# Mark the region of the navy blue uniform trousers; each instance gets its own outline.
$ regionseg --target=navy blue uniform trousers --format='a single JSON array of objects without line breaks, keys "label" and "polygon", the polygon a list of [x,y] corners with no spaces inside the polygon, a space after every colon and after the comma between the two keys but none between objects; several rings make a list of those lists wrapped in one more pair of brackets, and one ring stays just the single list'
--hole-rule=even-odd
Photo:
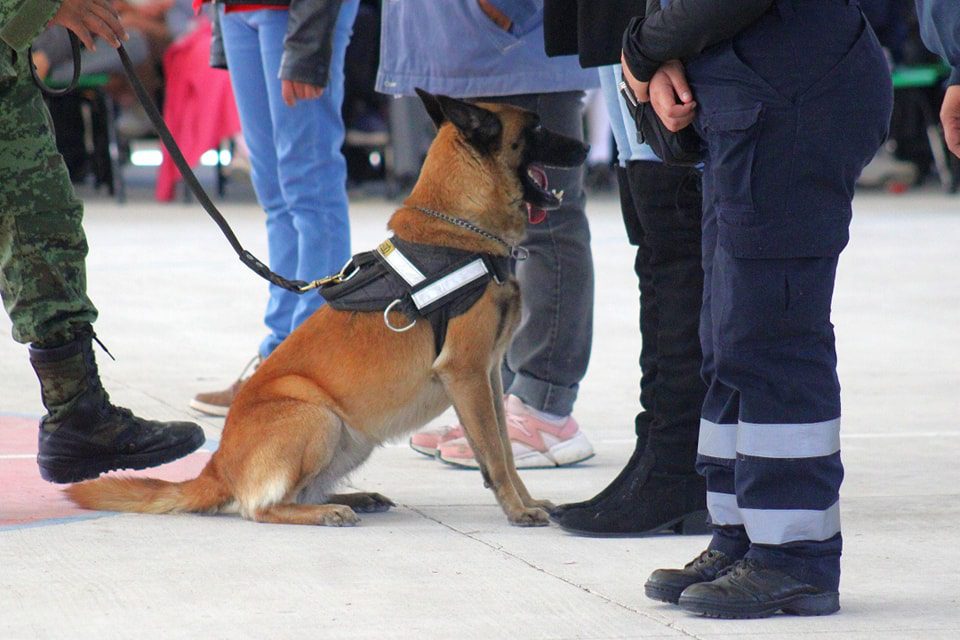
[{"label": "navy blue uniform trousers", "polygon": [[779,0],[767,14],[731,40],[714,46],[687,62],[687,73],[700,108],[695,125],[706,143],[703,234],[704,300],[700,330],[704,356],[703,373],[708,389],[701,416],[697,466],[707,482],[707,502],[715,533],[710,546],[736,557],[749,556],[823,589],[838,589],[841,547],[839,489],[843,475],[839,436],[841,409],[834,334],[830,311],[839,254],[847,243],[855,180],[886,137],[892,105],[890,74],[879,44],[854,0]]}]

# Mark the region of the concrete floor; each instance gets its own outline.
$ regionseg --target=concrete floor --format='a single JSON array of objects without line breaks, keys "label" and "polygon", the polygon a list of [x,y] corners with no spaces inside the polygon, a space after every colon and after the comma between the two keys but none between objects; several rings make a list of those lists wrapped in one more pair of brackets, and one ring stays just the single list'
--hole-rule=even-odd
[{"label": "concrete floor", "polygon": [[[960,199],[924,192],[900,196],[865,193],[857,199],[852,244],[842,258],[835,307],[844,398],[843,448],[846,471],[842,500],[845,542],[841,614],[819,619],[781,616],[761,621],[719,621],[695,617],[643,598],[642,583],[653,568],[681,565],[702,550],[707,538],[663,536],[640,540],[575,538],[554,527],[533,530],[510,527],[476,472],[454,469],[414,453],[403,442],[383,447],[349,484],[389,495],[400,506],[389,513],[365,516],[360,527],[343,529],[258,525],[232,517],[115,515],[77,511],[39,477],[33,459],[34,420],[43,412],[24,346],[0,339],[0,410],[5,415],[0,447],[0,638],[536,638],[742,638],[954,639],[960,637],[960,392]],[[150,417],[199,419],[214,447],[223,421],[201,418],[186,408],[192,394],[228,384],[254,353],[260,337],[265,285],[238,262],[212,222],[195,206],[131,202],[123,207],[95,197],[87,209],[90,293],[102,313],[96,329],[118,361],[98,355],[103,377],[115,401]],[[598,277],[594,353],[575,414],[596,447],[597,457],[574,468],[522,472],[533,494],[560,502],[589,498],[616,475],[632,449],[632,418],[638,408],[638,348],[636,283],[616,201],[597,197],[589,205]],[[390,203],[360,199],[352,204],[354,250],[367,250],[383,239]],[[261,214],[254,203],[229,201],[223,207],[243,242],[260,257],[266,256]],[[201,452],[156,473],[184,479],[203,464],[210,452]],[[0,333],[10,332],[4,315]]]}]

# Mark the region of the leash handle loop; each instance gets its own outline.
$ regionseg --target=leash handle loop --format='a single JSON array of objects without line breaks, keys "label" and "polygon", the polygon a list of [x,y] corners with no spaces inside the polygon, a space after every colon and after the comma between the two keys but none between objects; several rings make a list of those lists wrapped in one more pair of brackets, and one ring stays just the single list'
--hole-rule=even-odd
[{"label": "leash handle loop", "polygon": [[32,80],[44,95],[55,98],[64,96],[76,89],[81,71],[81,60],[80,43],[79,39],[73,32],[68,30],[71,47],[73,66],[72,78],[66,87],[59,89],[52,88],[43,81],[38,75],[32,60],[32,47],[28,47],[27,53],[28,59],[27,63],[31,74]]}]

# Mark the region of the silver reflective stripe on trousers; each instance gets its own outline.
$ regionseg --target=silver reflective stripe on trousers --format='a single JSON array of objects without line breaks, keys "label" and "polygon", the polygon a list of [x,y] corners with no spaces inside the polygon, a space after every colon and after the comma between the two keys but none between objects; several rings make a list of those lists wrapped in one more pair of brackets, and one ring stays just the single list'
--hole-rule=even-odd
[{"label": "silver reflective stripe on trousers", "polygon": [[803,424],[758,424],[742,422],[738,425],[736,440],[736,452],[745,455],[768,458],[808,458],[828,456],[840,451],[840,418],[823,422]]},{"label": "silver reflective stripe on trousers", "polygon": [[759,544],[777,545],[799,541],[821,541],[829,539],[840,532],[840,520],[839,501],[825,510],[753,509],[739,509],[749,538],[752,543]]},{"label": "silver reflective stripe on trousers", "polygon": [[734,460],[736,456],[737,444],[737,424],[717,424],[701,418],[698,443],[698,454],[712,458]]},{"label": "silver reflective stripe on trousers", "polygon": [[732,494],[722,493],[707,491],[706,496],[707,506],[710,518],[712,524],[721,526],[738,525],[743,525],[744,521],[737,503],[736,495]]}]

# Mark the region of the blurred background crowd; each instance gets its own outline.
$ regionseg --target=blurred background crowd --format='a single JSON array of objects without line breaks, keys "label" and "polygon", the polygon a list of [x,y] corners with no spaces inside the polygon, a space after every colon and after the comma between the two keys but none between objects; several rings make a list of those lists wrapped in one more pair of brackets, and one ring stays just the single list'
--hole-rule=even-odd
[{"label": "blurred background crowd", "polygon": [[[124,45],[190,162],[213,167],[215,185],[222,197],[229,192],[230,184],[245,181],[249,163],[226,74],[209,68],[210,4],[197,14],[192,0],[115,0],[131,39]],[[103,46],[95,51],[84,50],[80,92],[49,100],[59,147],[75,184],[88,183],[123,198],[130,176],[146,176],[154,180],[155,198],[165,202],[187,194],[176,187],[178,174],[165,157],[153,128],[126,81],[115,51]],[[861,5],[888,55],[895,87],[895,104],[890,140],[860,177],[860,186],[898,193],[927,183],[955,194],[960,184],[960,165],[946,150],[938,126],[938,113],[949,68],[922,45],[913,0],[861,0]],[[375,91],[380,52],[381,0],[361,0],[346,55],[343,112],[346,131],[344,146],[350,188],[395,197],[406,193],[414,181],[433,134],[432,125],[415,98],[385,96]],[[594,192],[615,191],[615,149],[607,114],[597,91],[588,92],[583,126],[591,146],[585,187]],[[51,26],[34,44],[33,54],[38,73],[51,85],[65,84],[72,72],[69,42],[65,30]],[[220,117],[209,117],[215,108]]]}]

